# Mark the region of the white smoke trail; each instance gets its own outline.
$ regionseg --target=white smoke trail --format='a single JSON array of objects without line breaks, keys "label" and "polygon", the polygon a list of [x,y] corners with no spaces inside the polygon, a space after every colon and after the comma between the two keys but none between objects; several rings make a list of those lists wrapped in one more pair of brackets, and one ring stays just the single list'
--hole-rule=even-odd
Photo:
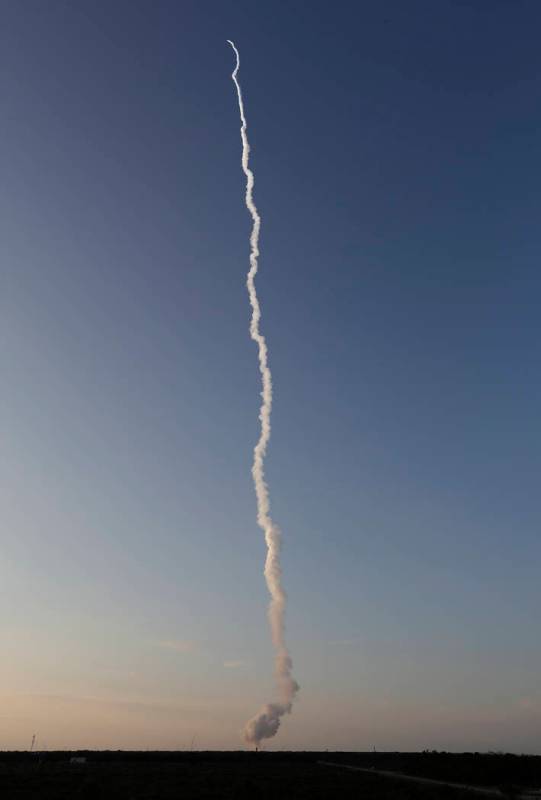
[{"label": "white smoke trail", "polygon": [[252,472],[257,502],[257,521],[264,533],[267,547],[267,553],[264,573],[271,598],[268,612],[272,638],[275,650],[275,670],[280,696],[280,702],[267,704],[251,719],[246,723],[243,734],[247,743],[257,746],[262,739],[274,736],[279,728],[281,717],[291,711],[292,703],[299,686],[292,676],[292,662],[285,641],[285,616],[286,596],[282,586],[280,557],[281,535],[279,529],[271,518],[269,494],[264,474],[264,460],[271,433],[272,377],[268,362],[268,350],[265,338],[260,331],[261,311],[255,285],[255,279],[258,269],[260,217],[253,199],[254,175],[249,166],[250,147],[247,136],[247,126],[241,89],[237,78],[240,62],[238,50],[232,41],[227,40],[236,55],[236,66],[232,74],[237,93],[241,124],[242,156],[242,168],[246,177],[246,205],[252,219],[253,225],[250,237],[250,266],[246,281],[252,313],[250,328],[250,336],[257,344],[262,387],[262,400],[259,417],[261,424],[259,439],[254,449]]}]

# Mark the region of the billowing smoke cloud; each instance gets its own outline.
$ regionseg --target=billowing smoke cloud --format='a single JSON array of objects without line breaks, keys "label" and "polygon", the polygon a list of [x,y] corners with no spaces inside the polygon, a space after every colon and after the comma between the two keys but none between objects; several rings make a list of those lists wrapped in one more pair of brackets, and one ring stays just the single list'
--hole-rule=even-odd
[{"label": "billowing smoke cloud", "polygon": [[264,474],[264,461],[271,433],[272,377],[268,362],[268,350],[265,338],[260,331],[261,311],[255,285],[255,279],[258,269],[260,217],[253,199],[254,175],[249,166],[250,147],[247,136],[247,126],[241,89],[237,77],[240,64],[239,53],[233,42],[228,40],[236,56],[236,64],[232,77],[236,88],[241,122],[242,168],[246,177],[246,205],[253,223],[250,239],[250,268],[247,275],[247,287],[252,313],[250,328],[250,335],[257,345],[262,387],[262,400],[259,417],[261,426],[259,439],[254,449],[252,472],[257,502],[257,521],[264,533],[267,547],[267,553],[264,573],[271,598],[268,612],[272,638],[275,651],[275,670],[280,697],[278,702],[265,705],[246,725],[243,732],[244,738],[247,743],[257,746],[262,739],[274,736],[279,728],[282,715],[291,712],[292,702],[299,687],[292,675],[292,662],[285,641],[285,618],[286,596],[282,586],[280,556],[281,532],[270,516],[269,493]]}]

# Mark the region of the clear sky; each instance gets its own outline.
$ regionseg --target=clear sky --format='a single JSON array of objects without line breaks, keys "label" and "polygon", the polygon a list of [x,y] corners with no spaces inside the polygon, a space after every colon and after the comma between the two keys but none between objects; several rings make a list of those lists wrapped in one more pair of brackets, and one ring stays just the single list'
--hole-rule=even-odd
[{"label": "clear sky", "polygon": [[1,170],[0,414],[1,570],[0,748],[28,747],[35,731],[42,747],[162,748],[239,747],[241,726],[272,694],[272,653],[267,626],[263,539],[257,527],[250,469],[260,389],[245,286],[250,220],[246,210],[230,37],[238,45],[262,228],[259,288],[275,386],[273,437],[267,465],[274,515],[284,531],[284,577],[289,597],[287,635],[302,693],[271,748],[490,749],[538,752],[541,715],[539,612],[540,333],[541,7],[533,0],[380,0],[376,2],[247,2],[3,0],[0,26]]}]

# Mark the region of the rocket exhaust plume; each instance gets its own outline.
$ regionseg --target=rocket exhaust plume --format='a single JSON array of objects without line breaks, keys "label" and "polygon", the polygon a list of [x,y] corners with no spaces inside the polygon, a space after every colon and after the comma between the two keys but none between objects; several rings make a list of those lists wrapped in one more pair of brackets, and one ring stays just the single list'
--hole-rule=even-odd
[{"label": "rocket exhaust plume", "polygon": [[255,446],[252,471],[257,503],[257,521],[265,536],[267,551],[264,573],[270,596],[268,614],[275,654],[275,672],[279,693],[278,701],[264,705],[258,713],[246,723],[243,733],[245,742],[257,747],[263,739],[273,737],[279,729],[282,716],[291,711],[292,703],[299,686],[292,676],[292,662],[285,641],[285,618],[286,596],[282,586],[280,557],[281,535],[280,530],[270,516],[270,504],[269,493],[264,473],[264,461],[271,433],[272,377],[268,362],[268,349],[266,341],[260,330],[261,311],[255,285],[255,278],[258,271],[260,217],[253,199],[254,175],[249,166],[250,147],[247,135],[247,126],[241,89],[237,78],[240,62],[238,50],[232,41],[227,40],[236,55],[236,66],[231,76],[236,88],[241,123],[242,159],[242,168],[246,178],[246,190],[245,201],[253,223],[250,238],[250,265],[246,282],[252,313],[250,327],[250,336],[257,345],[262,388],[262,400],[259,416],[261,425],[259,438]]}]

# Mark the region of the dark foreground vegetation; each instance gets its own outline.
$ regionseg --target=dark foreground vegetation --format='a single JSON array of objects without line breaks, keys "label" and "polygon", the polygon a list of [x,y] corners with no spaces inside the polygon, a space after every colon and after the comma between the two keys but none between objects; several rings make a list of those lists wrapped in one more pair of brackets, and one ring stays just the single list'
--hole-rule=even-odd
[{"label": "dark foreground vegetation", "polygon": [[[58,752],[41,753],[0,752],[0,795],[7,800],[109,800],[177,800],[223,798],[230,800],[294,800],[304,798],[312,800],[429,800],[436,797],[445,800],[464,800],[483,796],[451,788],[408,783],[374,774],[351,771],[319,764],[324,761],[395,772],[463,784],[500,788],[506,797],[517,797],[524,789],[541,787],[541,757],[499,754],[399,753],[274,752],[156,752],[96,751]],[[86,763],[69,763],[72,757],[86,758]]]}]

